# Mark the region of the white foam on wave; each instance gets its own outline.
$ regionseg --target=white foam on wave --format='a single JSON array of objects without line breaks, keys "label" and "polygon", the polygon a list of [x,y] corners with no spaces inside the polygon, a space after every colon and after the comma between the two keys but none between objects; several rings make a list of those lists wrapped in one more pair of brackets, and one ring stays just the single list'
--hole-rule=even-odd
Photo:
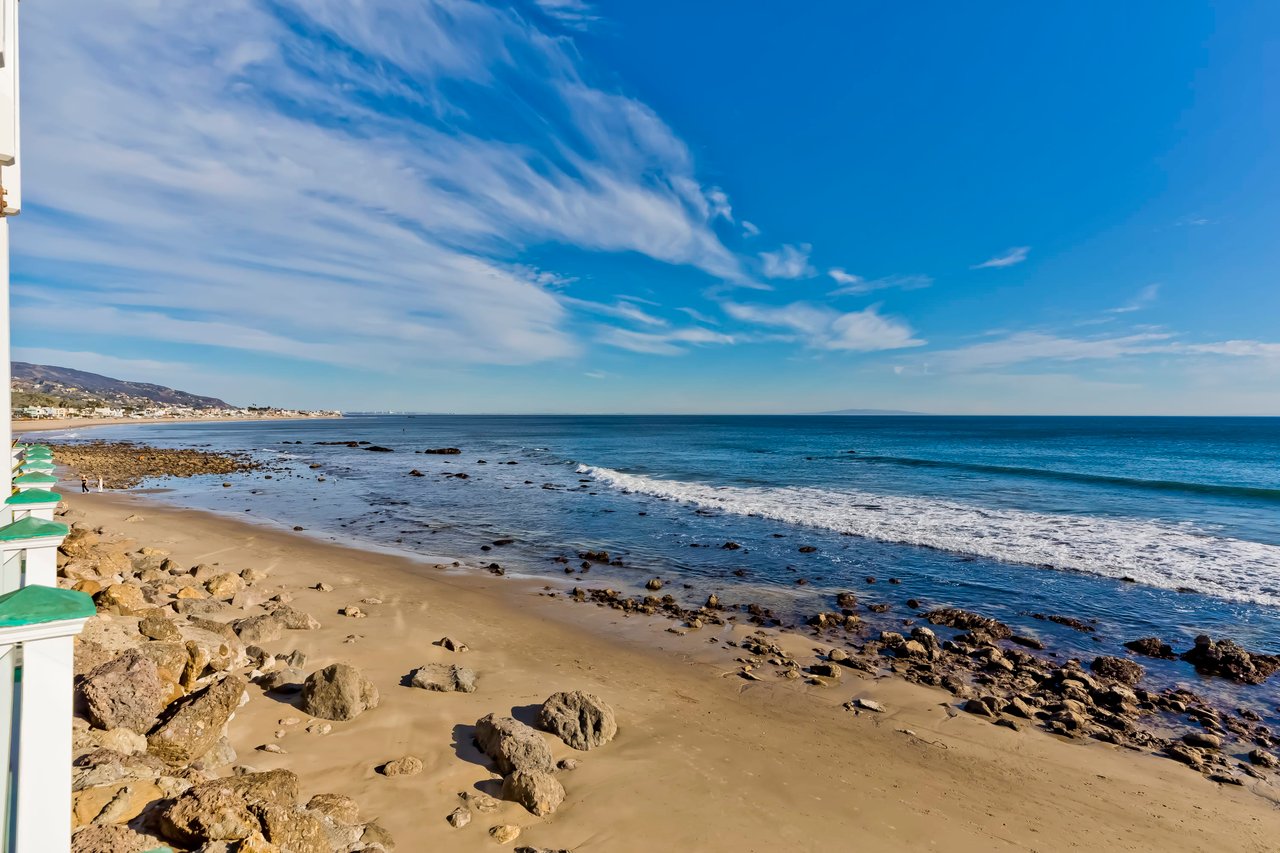
[{"label": "white foam on wave", "polygon": [[1147,520],[1053,514],[975,506],[929,498],[798,487],[742,487],[664,480],[583,465],[577,471],[620,490],[746,516],[751,515],[786,523],[836,531],[884,542],[919,546],[1014,563],[1077,571],[1115,578],[1129,577],[1141,583],[1169,589],[1186,588],[1228,600],[1280,606],[1280,546],[1212,535],[1191,525]]}]

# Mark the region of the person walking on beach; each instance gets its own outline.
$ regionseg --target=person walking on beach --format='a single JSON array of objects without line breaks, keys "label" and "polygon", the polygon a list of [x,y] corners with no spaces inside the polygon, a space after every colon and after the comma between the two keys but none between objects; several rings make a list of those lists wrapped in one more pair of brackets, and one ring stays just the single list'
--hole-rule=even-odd
[{"label": "person walking on beach", "polygon": [[87,477],[83,476],[81,478],[82,493],[86,493],[90,492]]},{"label": "person walking on beach", "polygon": [[100,474],[97,479],[97,491],[101,494],[104,490],[104,479]]}]

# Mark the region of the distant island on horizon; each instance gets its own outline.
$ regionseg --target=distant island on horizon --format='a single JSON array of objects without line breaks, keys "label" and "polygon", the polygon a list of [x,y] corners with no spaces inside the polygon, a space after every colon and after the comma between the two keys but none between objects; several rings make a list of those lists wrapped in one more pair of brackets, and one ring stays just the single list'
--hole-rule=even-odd
[{"label": "distant island on horizon", "polygon": [[925,412],[890,409],[857,408],[818,412],[810,414],[825,416],[864,416],[925,415],[930,414]]}]

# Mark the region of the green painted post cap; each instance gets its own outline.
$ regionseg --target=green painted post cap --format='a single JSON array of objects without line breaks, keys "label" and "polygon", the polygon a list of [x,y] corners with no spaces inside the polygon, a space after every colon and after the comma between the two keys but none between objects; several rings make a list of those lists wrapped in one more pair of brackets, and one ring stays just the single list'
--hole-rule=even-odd
[{"label": "green painted post cap", "polygon": [[9,542],[27,539],[50,537],[65,537],[69,532],[69,527],[64,524],[31,517],[27,517],[0,528],[0,542]]},{"label": "green painted post cap", "polygon": [[48,461],[54,458],[52,453],[46,452],[42,453],[34,452],[30,452],[23,454],[22,459],[29,461]]},{"label": "green painted post cap", "polygon": [[31,445],[26,448],[24,452],[29,455],[32,454],[44,454],[51,455],[52,451],[50,447],[45,445]]},{"label": "green painted post cap", "polygon": [[28,462],[20,465],[19,470],[25,473],[46,473],[54,471],[56,466],[51,462]]},{"label": "green painted post cap", "polygon": [[43,474],[32,473],[30,474],[25,474],[15,479],[14,483],[23,484],[56,484],[58,481],[57,477]]},{"label": "green painted post cap", "polygon": [[90,596],[78,591],[38,585],[31,585],[0,596],[0,627],[12,627],[91,617],[97,610]]},{"label": "green painted post cap", "polygon": [[10,506],[51,503],[61,501],[61,495],[53,491],[40,489],[30,489],[15,494],[5,499],[4,503]]}]

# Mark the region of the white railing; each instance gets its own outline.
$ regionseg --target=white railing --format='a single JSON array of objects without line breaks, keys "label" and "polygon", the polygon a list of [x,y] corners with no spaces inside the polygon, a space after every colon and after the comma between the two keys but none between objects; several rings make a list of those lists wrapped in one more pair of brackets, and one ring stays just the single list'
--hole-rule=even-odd
[{"label": "white railing", "polygon": [[[83,593],[57,588],[56,570],[57,552],[69,529],[51,518],[58,496],[53,492],[15,491],[0,509],[0,639],[0,723],[9,733],[7,739],[0,730],[0,852],[5,853],[66,853],[71,849],[71,784],[74,638],[95,610],[92,600]],[[21,469],[44,472],[52,465],[47,449],[20,448]]]}]

